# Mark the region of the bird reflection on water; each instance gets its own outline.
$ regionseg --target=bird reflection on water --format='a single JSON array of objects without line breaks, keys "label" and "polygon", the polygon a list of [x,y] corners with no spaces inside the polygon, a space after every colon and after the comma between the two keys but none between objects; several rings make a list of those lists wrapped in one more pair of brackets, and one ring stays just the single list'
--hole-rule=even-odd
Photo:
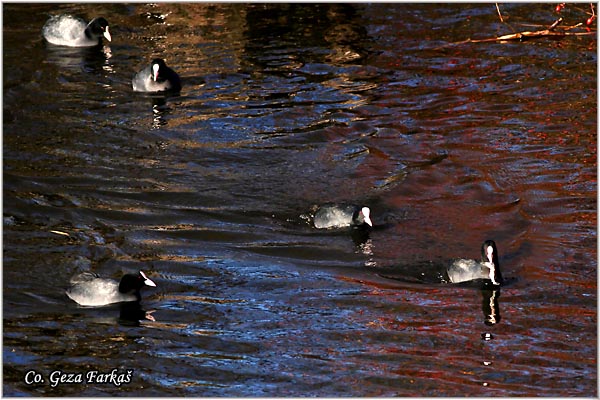
[{"label": "bird reflection on water", "polygon": [[155,322],[156,320],[152,314],[157,310],[153,310],[147,311],[142,308],[140,302],[135,302],[128,302],[119,304],[120,312],[118,320],[118,324],[125,326],[140,326],[140,322],[145,320]]},{"label": "bird reflection on water", "polygon": [[482,309],[484,316],[484,323],[487,325],[494,325],[500,322],[501,319],[499,303],[500,291],[499,289],[493,290],[488,290],[485,289],[481,290],[482,298]]}]

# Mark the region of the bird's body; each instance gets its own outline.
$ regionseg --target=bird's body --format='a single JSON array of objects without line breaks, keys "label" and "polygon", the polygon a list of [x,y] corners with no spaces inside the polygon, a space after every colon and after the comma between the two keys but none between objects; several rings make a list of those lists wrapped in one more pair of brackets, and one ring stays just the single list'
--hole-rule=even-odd
[{"label": "bird's body", "polygon": [[166,65],[165,61],[161,59],[154,59],[151,63],[136,74],[132,80],[132,87],[134,91],[139,92],[167,92],[165,91],[177,92],[181,90],[181,81],[179,75]]},{"label": "bird's body", "polygon": [[367,207],[363,207],[355,205],[345,204],[327,204],[318,208],[315,213],[313,218],[314,226],[319,229],[331,229],[349,227],[354,227],[373,226],[372,222],[370,218],[370,209]]},{"label": "bird's body", "polygon": [[449,279],[451,283],[459,283],[477,280],[478,279],[489,280],[493,285],[498,286],[502,284],[503,280],[500,269],[497,250],[495,242],[487,239],[482,245],[482,261],[470,259],[457,259],[448,267],[447,272]]},{"label": "bird's body", "polygon": [[95,18],[88,24],[82,19],[66,14],[62,15],[52,16],[45,24],[42,29],[42,34],[46,41],[52,44],[56,45],[72,47],[89,47],[99,45],[103,37],[111,42],[111,36],[109,32],[108,23],[103,17]]},{"label": "bird's body", "polygon": [[488,279],[493,278],[493,273],[490,278],[490,273],[493,267],[491,267],[489,263],[477,261],[472,259],[458,259],[453,262],[449,268],[449,276],[452,283],[459,283],[483,278]]},{"label": "bird's body", "polygon": [[77,303],[83,306],[102,306],[114,303],[137,301],[141,300],[140,293],[140,289],[144,286],[157,286],[141,270],[138,275],[131,274],[127,274],[122,277],[120,283],[112,279],[100,278],[96,273],[86,272],[74,276],[70,281],[71,285],[66,292],[67,296]]}]

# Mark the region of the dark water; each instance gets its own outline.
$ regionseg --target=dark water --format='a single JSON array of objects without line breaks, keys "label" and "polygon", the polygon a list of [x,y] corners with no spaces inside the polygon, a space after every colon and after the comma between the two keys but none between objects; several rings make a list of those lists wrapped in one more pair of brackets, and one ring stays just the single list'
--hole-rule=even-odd
[{"label": "dark water", "polygon": [[[3,4],[3,165],[3,318],[3,395],[275,396],[597,396],[597,45],[595,35],[511,43],[448,44],[511,33],[509,25],[499,23],[494,4],[308,4],[119,4]],[[71,275],[87,269],[113,278],[142,268],[159,286],[146,291],[140,308],[79,308],[63,294]],[[480,243],[489,237],[497,241],[503,273],[510,283],[496,292],[440,283],[436,262],[458,256],[478,257]],[[50,14],[66,12],[109,19],[113,41],[103,48],[83,50],[52,47],[41,41],[40,29]],[[313,204],[344,200],[370,205],[376,227],[367,238],[345,232],[316,232],[305,219]],[[154,56],[162,56],[183,78],[182,95],[164,100],[131,93],[130,78]],[[552,4],[501,5],[513,28],[535,30],[524,23],[548,25],[557,18]],[[51,384],[58,373],[110,373],[115,368],[125,383],[94,383]],[[565,25],[587,19],[582,3],[564,9]],[[45,383],[26,385],[31,369]],[[155,321],[137,319],[152,309]]]}]

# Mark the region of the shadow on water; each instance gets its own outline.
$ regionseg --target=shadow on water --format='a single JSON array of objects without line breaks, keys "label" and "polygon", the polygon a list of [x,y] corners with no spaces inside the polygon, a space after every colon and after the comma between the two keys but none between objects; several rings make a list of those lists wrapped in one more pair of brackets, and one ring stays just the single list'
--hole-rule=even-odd
[{"label": "shadow on water", "polygon": [[110,61],[112,54],[110,47],[105,45],[101,45],[90,47],[84,47],[78,48],[52,45],[44,42],[47,53],[46,61],[61,69],[74,72],[81,71],[88,73],[97,73],[112,69],[112,65]]},{"label": "shadow on water", "polygon": [[[247,66],[254,70],[258,69],[265,72],[285,74],[298,69],[302,72],[301,76],[324,80],[333,72],[327,63],[338,64],[360,62],[368,53],[370,39],[359,15],[356,4],[338,4],[316,5],[310,9],[298,4],[282,4],[272,7],[264,7],[260,4],[249,7],[246,16],[247,29],[243,32],[247,40],[245,47]],[[328,51],[318,51],[320,47]]]},{"label": "shadow on water", "polygon": [[119,305],[119,317],[118,322],[123,325],[128,326],[140,326],[140,321],[145,320],[155,322],[156,320],[152,315],[156,310],[147,311],[142,308],[140,302],[130,302],[128,303],[124,303]]}]

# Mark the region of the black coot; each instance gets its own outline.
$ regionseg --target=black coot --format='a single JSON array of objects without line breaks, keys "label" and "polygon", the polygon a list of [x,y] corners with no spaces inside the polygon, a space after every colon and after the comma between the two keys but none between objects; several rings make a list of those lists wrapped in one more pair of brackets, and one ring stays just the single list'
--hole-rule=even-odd
[{"label": "black coot", "polygon": [[137,274],[127,274],[122,277],[120,282],[110,279],[100,278],[97,274],[89,272],[84,272],[73,277],[70,281],[71,285],[66,292],[67,296],[77,303],[83,306],[102,306],[114,303],[137,301],[141,300],[140,289],[145,286],[155,287],[157,285],[141,271]]}]

